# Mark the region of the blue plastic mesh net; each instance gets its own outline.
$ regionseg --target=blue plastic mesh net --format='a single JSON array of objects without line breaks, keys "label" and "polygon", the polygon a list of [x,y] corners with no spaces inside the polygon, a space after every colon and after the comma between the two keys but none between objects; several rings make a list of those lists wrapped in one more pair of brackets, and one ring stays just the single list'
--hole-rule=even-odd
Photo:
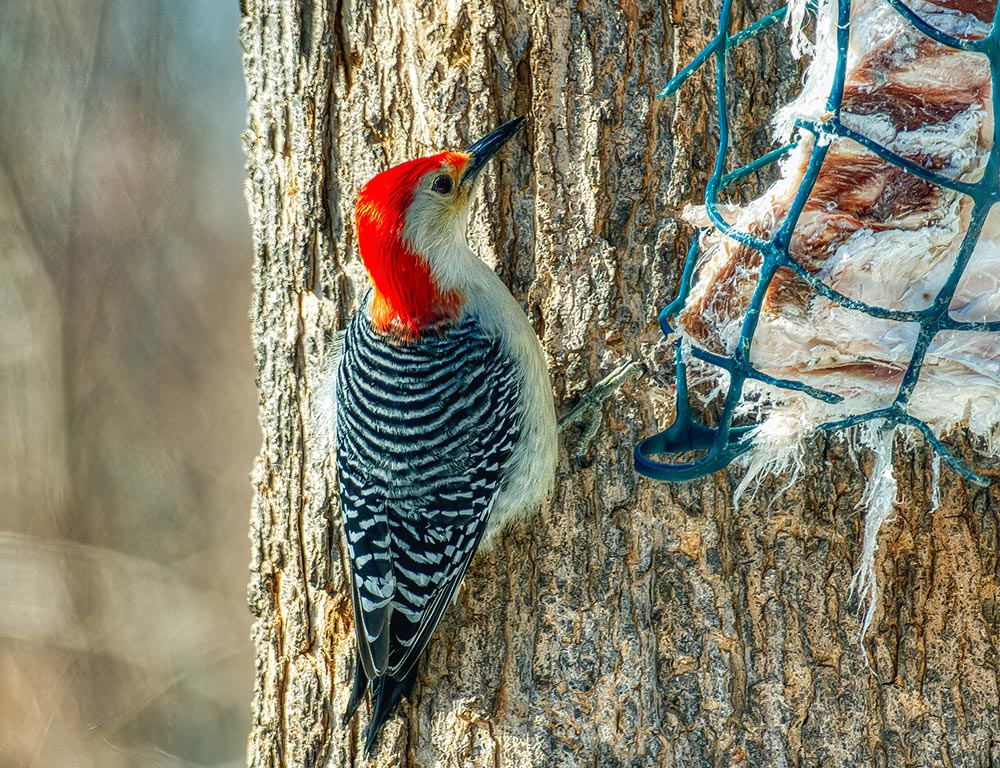
[{"label": "blue plastic mesh net", "polygon": [[[724,0],[720,15],[718,36],[661,91],[662,98],[673,94],[693,73],[714,58],[719,142],[714,168],[705,193],[705,210],[714,227],[726,236],[758,251],[761,257],[759,273],[733,354],[721,355],[676,341],[676,419],[668,429],[639,443],[634,454],[638,472],[659,480],[678,481],[700,477],[723,468],[751,447],[753,426],[734,426],[734,418],[748,379],[786,390],[794,390],[830,404],[843,398],[799,381],[773,378],[750,364],[750,352],[766,291],[779,268],[790,268],[817,293],[842,306],[881,319],[920,324],[916,342],[892,404],[818,425],[824,430],[839,430],[879,419],[888,428],[903,425],[919,430],[937,453],[955,471],[972,482],[985,485],[990,481],[953,453],[924,421],[911,415],[907,409],[932,340],[943,330],[993,333],[1000,330],[1000,322],[972,322],[955,320],[949,313],[949,305],[976,246],[991,207],[1000,199],[1000,146],[993,142],[981,181],[960,182],[913,162],[841,122],[851,29],[851,0],[840,0],[835,3],[837,63],[827,100],[825,120],[796,120],[797,135],[807,132],[815,137],[806,170],[786,216],[769,239],[758,238],[728,222],[720,213],[720,195],[726,188],[787,155],[799,142],[793,141],[736,170],[726,171],[731,147],[727,93],[727,52],[783,19],[788,9],[776,10],[742,31],[729,34],[732,0]],[[790,256],[789,244],[834,136],[850,139],[880,158],[927,182],[968,196],[973,204],[969,222],[952,269],[939,292],[924,310],[904,311],[873,305],[842,295]],[[951,48],[984,54],[989,61],[994,125],[998,125],[998,65],[1000,61],[1000,27],[994,14],[992,31],[982,39],[955,37],[934,27],[900,0],[886,0],[896,12],[927,37]],[[715,427],[697,420],[690,405],[685,353],[729,373],[729,386]],[[671,324],[688,299],[699,254],[699,236],[688,254],[678,295],[659,315],[664,334],[673,334]],[[654,456],[703,451],[697,460],[686,462],[660,461]]]}]

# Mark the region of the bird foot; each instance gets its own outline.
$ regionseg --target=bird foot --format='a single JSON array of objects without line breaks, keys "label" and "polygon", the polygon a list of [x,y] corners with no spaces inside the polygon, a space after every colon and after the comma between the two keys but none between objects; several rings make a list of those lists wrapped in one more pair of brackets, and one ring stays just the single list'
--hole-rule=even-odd
[{"label": "bird foot", "polygon": [[559,430],[563,431],[569,425],[580,427],[580,435],[573,454],[579,466],[587,466],[588,462],[586,456],[601,426],[603,418],[603,406],[612,394],[627,382],[641,374],[645,369],[641,362],[631,361],[620,366],[599,382],[588,392],[582,396],[575,406],[558,421]]}]

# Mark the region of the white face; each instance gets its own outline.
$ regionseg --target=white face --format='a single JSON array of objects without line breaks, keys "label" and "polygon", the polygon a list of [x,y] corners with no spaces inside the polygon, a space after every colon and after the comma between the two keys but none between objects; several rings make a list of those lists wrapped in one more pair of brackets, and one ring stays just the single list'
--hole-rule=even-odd
[{"label": "white face", "polygon": [[462,169],[445,162],[441,168],[425,175],[407,211],[403,235],[412,248],[426,260],[438,285],[443,288],[463,290],[463,273],[468,272],[470,260],[478,262],[466,242],[466,230],[474,183],[460,183]]}]

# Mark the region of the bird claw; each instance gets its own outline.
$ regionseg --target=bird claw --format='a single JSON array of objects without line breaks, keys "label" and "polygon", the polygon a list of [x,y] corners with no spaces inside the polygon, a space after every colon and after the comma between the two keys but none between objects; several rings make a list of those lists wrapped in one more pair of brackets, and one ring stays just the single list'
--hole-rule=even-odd
[{"label": "bird claw", "polygon": [[599,382],[588,392],[582,396],[575,406],[559,420],[558,426],[560,431],[571,425],[580,427],[580,434],[573,455],[578,465],[584,468],[590,465],[587,455],[603,421],[603,406],[613,393],[630,380],[644,372],[644,367],[640,362],[632,361],[620,366]]}]

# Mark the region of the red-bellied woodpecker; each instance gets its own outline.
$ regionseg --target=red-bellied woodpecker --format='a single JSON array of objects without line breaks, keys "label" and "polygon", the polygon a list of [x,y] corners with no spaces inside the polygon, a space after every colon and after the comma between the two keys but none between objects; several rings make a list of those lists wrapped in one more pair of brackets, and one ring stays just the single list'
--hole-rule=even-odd
[{"label": "red-bellied woodpecker", "polygon": [[508,122],[459,153],[447,152],[406,162],[375,176],[359,191],[355,211],[359,251],[373,285],[347,330],[336,382],[336,438],[341,507],[349,552],[357,647],[355,682],[345,719],[352,717],[367,690],[371,698],[371,718],[366,734],[366,751],[399,702],[413,687],[419,657],[459,587],[477,547],[509,519],[538,505],[552,488],[556,458],[556,425],[550,381],[540,345],[523,311],[496,274],[475,256],[466,242],[467,219],[476,179],[488,160],[522,127],[524,117]]}]

